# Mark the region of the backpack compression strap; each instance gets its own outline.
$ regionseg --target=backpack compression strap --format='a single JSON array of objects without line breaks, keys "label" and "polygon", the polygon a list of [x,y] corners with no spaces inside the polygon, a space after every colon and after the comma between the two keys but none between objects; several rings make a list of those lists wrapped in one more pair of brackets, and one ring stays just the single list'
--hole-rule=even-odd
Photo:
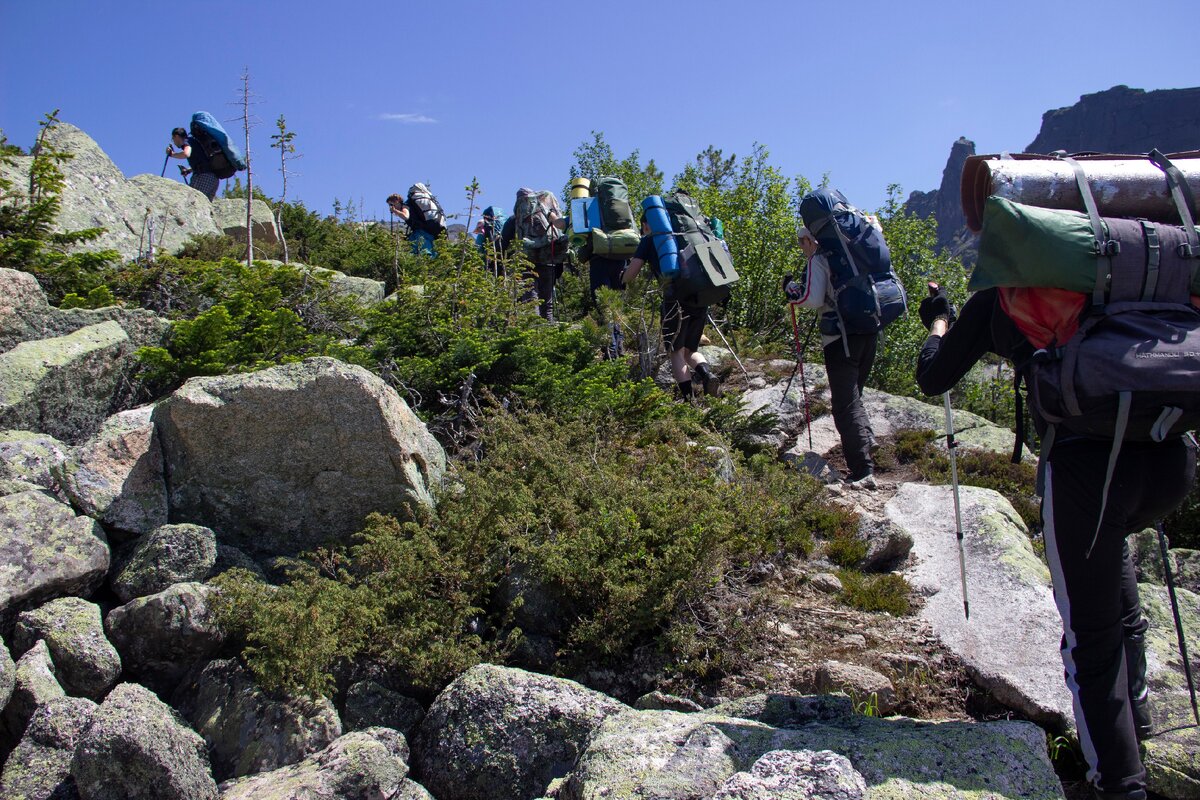
[{"label": "backpack compression strap", "polygon": [[1164,172],[1172,195],[1180,215],[1187,241],[1179,245],[1179,255],[1183,258],[1193,258],[1200,257],[1200,242],[1200,237],[1197,233],[1194,223],[1194,217],[1191,210],[1195,205],[1190,186],[1176,166],[1158,150],[1154,148],[1148,156],[1149,160]]},{"label": "backpack compression strap", "polygon": [[1097,267],[1096,280],[1092,297],[1092,306],[1104,306],[1106,285],[1113,268],[1113,259],[1120,251],[1120,243],[1110,238],[1100,216],[1085,173],[1077,161],[1061,150],[1054,153],[1057,158],[1066,163],[1073,169],[1078,187],[1093,230],[1095,253],[1097,257]]}]

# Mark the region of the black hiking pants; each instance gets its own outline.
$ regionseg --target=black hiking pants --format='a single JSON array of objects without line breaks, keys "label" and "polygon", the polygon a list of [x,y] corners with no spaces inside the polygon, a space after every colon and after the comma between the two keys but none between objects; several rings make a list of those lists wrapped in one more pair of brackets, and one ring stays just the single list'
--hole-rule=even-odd
[{"label": "black hiking pants", "polygon": [[862,392],[875,359],[878,339],[878,334],[847,335],[845,345],[840,338],[824,347],[824,359],[830,388],[833,418],[840,437],[851,480],[858,480],[873,472],[873,463],[870,452],[874,437],[862,400]]},{"label": "black hiking pants", "polygon": [[531,272],[526,272],[523,276],[526,280],[533,279],[532,291],[522,296],[521,300],[529,300],[535,297],[540,301],[538,310],[540,315],[548,321],[554,322],[554,309],[553,292],[558,277],[561,273],[562,265],[536,264]]},{"label": "black hiking pants", "polygon": [[1176,508],[1189,491],[1195,476],[1196,454],[1188,439],[1179,438],[1163,443],[1124,443],[1109,490],[1103,525],[1096,532],[1111,442],[1081,439],[1056,442],[1048,457],[1042,513],[1047,556],[1053,581],[1055,600],[1063,621],[1062,655],[1067,685],[1072,694],[1081,747],[1088,764],[1088,779],[1100,790],[1117,793],[1144,790],[1146,773],[1140,758],[1130,697],[1145,691],[1144,634],[1147,624],[1141,613],[1134,570],[1125,542],[1127,534],[1146,528]]}]

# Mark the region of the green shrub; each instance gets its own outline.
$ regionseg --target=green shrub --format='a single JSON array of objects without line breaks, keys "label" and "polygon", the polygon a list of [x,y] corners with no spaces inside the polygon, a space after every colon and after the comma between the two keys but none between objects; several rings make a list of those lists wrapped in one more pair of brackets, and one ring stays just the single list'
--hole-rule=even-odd
[{"label": "green shrub", "polygon": [[828,558],[834,563],[843,568],[851,568],[859,563],[866,557],[868,550],[868,544],[852,533],[854,532],[838,531],[829,541],[826,545],[825,551]]},{"label": "green shrub", "polygon": [[837,574],[843,585],[842,599],[847,605],[866,612],[885,612],[897,616],[907,615],[910,611],[909,595],[911,588],[903,576],[896,574],[866,575],[850,570],[840,570]]}]

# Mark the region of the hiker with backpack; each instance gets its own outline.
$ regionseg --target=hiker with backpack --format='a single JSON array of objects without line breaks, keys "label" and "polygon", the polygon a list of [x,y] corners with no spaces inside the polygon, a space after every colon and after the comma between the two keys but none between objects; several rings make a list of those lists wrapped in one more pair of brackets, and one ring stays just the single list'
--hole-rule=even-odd
[{"label": "hiker with backpack", "polygon": [[504,276],[502,231],[505,223],[504,213],[496,206],[489,206],[483,210],[481,217],[474,230],[476,245],[484,260],[486,268],[497,277]]},{"label": "hiker with backpack", "polygon": [[676,381],[679,397],[685,401],[691,401],[696,391],[701,390],[707,395],[719,395],[721,383],[699,348],[708,314],[708,305],[694,305],[679,296],[677,282],[665,276],[656,239],[664,234],[654,232],[645,212],[641,220],[642,237],[634,254],[620,276],[621,285],[629,285],[647,264],[662,286],[662,297],[660,309],[662,342],[671,359],[672,377]]},{"label": "hiker with backpack", "polygon": [[1196,443],[1187,431],[1200,421],[1200,275],[1193,272],[1200,245],[1187,202],[1172,181],[1169,161],[1161,165],[1176,196],[1183,226],[1156,223],[1145,219],[1101,218],[1082,166],[1060,155],[1074,170],[1085,213],[1033,207],[991,196],[983,219],[978,261],[968,287],[976,290],[958,313],[934,283],[918,311],[930,333],[917,359],[916,378],[922,391],[933,396],[950,390],[986,352],[1012,360],[1017,377],[1018,455],[1021,442],[1021,380],[1029,387],[1030,414],[1042,442],[1038,482],[1043,532],[1056,601],[1063,624],[1062,656],[1089,781],[1099,799],[1142,800],[1146,797],[1146,775],[1138,744],[1153,733],[1146,674],[1145,620],[1126,537],[1163,519],[1182,503],[1196,478]]},{"label": "hiker with backpack", "polygon": [[801,213],[806,225],[798,231],[799,243],[806,257],[806,268],[800,283],[785,275],[784,292],[792,306],[820,310],[819,321],[835,426],[839,434],[849,474],[845,482],[851,489],[877,489],[873,458],[877,443],[861,397],[876,356],[880,330],[906,311],[904,288],[891,270],[890,257],[878,220],[853,208],[839,191],[820,189],[801,198]]},{"label": "hiker with backpack", "polygon": [[188,185],[204,194],[210,201],[214,199],[221,181],[213,172],[209,160],[200,146],[184,127],[175,127],[171,133],[172,144],[167,145],[166,153],[169,158],[187,159],[190,178]]},{"label": "hiker with backpack", "polygon": [[391,213],[399,217],[405,222],[409,232],[407,236],[413,255],[437,256],[436,241],[446,230],[444,210],[424,183],[417,183],[410,187],[406,198],[394,193],[388,196],[386,201]]},{"label": "hiker with backpack", "polygon": [[520,246],[531,262],[531,269],[523,274],[523,279],[532,281],[532,288],[521,300],[539,299],[539,314],[549,322],[554,322],[554,287],[562,271],[568,250],[565,219],[558,198],[553,192],[522,187],[517,192],[512,215],[504,224],[501,235],[501,247],[506,253],[514,243]]}]

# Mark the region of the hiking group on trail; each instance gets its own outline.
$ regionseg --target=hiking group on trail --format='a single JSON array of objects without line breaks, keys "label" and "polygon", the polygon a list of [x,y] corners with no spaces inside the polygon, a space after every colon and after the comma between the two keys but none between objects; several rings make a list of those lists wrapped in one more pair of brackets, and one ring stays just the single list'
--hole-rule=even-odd
[{"label": "hiking group on trail", "polygon": [[[1026,402],[1041,446],[1037,487],[1054,596],[1063,624],[1061,655],[1089,781],[1098,798],[1145,799],[1147,779],[1138,744],[1156,733],[1147,679],[1146,630],[1127,535],[1155,525],[1166,549],[1162,520],[1182,503],[1196,479],[1197,444],[1189,432],[1200,425],[1200,240],[1191,181],[1200,185],[1200,159],[1188,158],[1189,174],[1156,150],[1147,156],[972,156],[963,172],[963,205],[978,194],[978,208],[966,209],[969,226],[980,233],[979,256],[967,286],[973,293],[959,311],[935,283],[917,309],[929,336],[914,357],[916,382],[927,395],[944,394],[951,463],[956,445],[948,394],[987,352],[1009,359],[1016,375],[1017,427],[1014,461],[1023,450],[1023,410]],[[738,279],[721,220],[708,217],[684,189],[644,198],[636,220],[626,186],[615,177],[572,179],[566,212],[553,191],[519,188],[510,214],[496,204],[486,208],[472,234],[489,273],[503,277],[510,253],[523,252],[529,299],[548,322],[555,321],[555,286],[566,264],[588,263],[589,303],[601,288],[623,289],[647,267],[661,285],[660,334],[679,398],[721,394],[721,381],[699,348],[712,306],[725,303]],[[855,490],[877,490],[874,457],[878,444],[862,399],[883,331],[908,310],[905,288],[897,277],[879,220],[853,207],[842,193],[824,187],[800,197],[798,243],[806,259],[801,277],[783,276],[783,299],[793,314],[799,367],[803,360],[795,309],[816,310],[834,418],[847,468],[844,484]],[[193,187],[213,198],[219,176],[237,168],[238,158],[201,112],[193,117],[191,131],[174,129],[168,155],[190,161]],[[446,229],[446,213],[426,185],[387,197],[390,212],[405,221],[413,254],[433,256]],[[1118,184],[1093,197],[1087,171],[1105,169],[1119,158],[1152,187],[1129,201]],[[1027,169],[1022,180],[988,180],[987,171]],[[620,325],[614,324],[607,358],[622,356]],[[1184,633],[1176,615],[1177,631],[1190,686]],[[962,602],[969,618],[964,564]]]}]

